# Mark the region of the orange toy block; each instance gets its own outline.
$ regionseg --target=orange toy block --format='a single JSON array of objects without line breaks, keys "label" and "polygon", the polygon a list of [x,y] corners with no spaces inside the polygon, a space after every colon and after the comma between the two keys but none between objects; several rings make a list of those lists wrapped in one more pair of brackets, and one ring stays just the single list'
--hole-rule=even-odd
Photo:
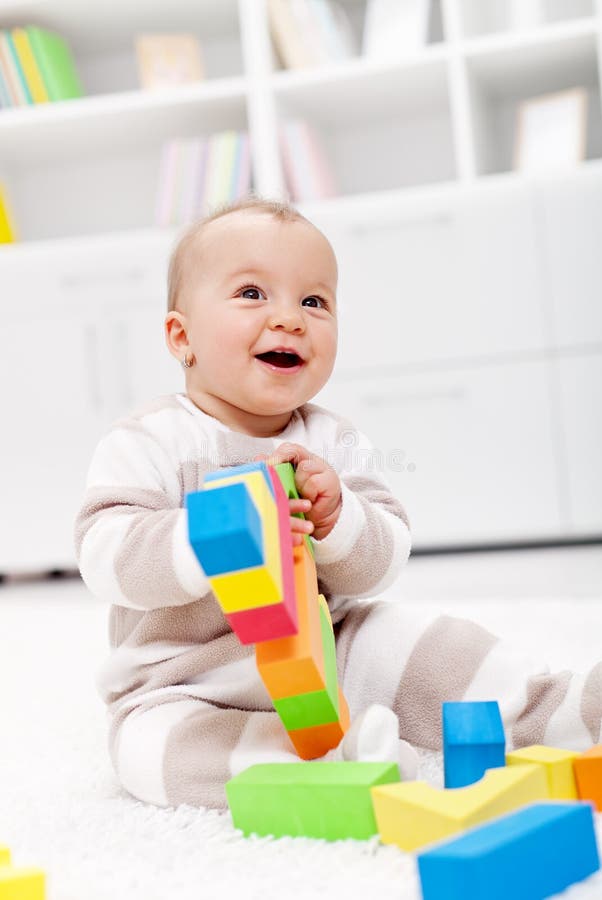
[{"label": "orange toy block", "polygon": [[325,689],[325,676],[324,653],[321,631],[316,568],[314,560],[305,543],[299,546],[293,546],[293,560],[295,591],[297,602],[298,630],[297,634],[256,644],[256,662],[259,673],[271,698],[276,699]]},{"label": "orange toy block", "polygon": [[573,761],[573,765],[577,789],[579,798],[593,801],[597,810],[602,812],[602,745],[595,745]]},{"label": "orange toy block", "polygon": [[329,750],[337,746],[349,728],[350,722],[350,712],[345,698],[339,686],[339,721],[287,732],[290,739],[299,757],[305,760],[315,759],[322,756]]}]

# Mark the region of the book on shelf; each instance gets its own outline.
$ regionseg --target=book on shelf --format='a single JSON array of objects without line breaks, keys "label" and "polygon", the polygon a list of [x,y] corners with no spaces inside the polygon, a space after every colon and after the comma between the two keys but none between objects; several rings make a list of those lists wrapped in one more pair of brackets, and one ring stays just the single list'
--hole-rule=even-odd
[{"label": "book on shelf", "polygon": [[0,183],[0,244],[12,243],[17,241],[11,213],[8,204],[5,193]]},{"label": "book on shelf", "polygon": [[351,58],[359,54],[359,47],[348,15],[343,5],[333,0],[268,0],[268,10],[270,30],[274,48],[282,66],[291,69],[300,69]]},{"label": "book on shelf", "polygon": [[4,108],[50,102],[81,97],[83,91],[71,52],[65,40],[54,32],[34,26],[27,26],[0,30],[0,106]]},{"label": "book on shelf", "polygon": [[336,196],[338,192],[334,174],[322,144],[316,131],[307,121],[295,117],[283,121],[279,127],[279,138],[285,181],[291,200],[298,202],[317,200]]},{"label": "book on shelf", "polygon": [[202,81],[205,75],[200,43],[194,34],[140,34],[135,37],[135,46],[140,85],[143,89],[153,90],[180,84],[186,84]]},{"label": "book on shelf", "polygon": [[239,199],[248,193],[251,187],[251,163],[249,137],[246,131],[226,130],[206,137],[174,138],[164,144],[161,156],[157,192],[155,224],[162,227],[184,224],[210,213],[216,206]]},{"label": "book on shelf", "polygon": [[362,43],[362,55],[373,59],[392,60],[398,59],[421,48],[427,43],[431,11],[431,0],[367,0]]}]

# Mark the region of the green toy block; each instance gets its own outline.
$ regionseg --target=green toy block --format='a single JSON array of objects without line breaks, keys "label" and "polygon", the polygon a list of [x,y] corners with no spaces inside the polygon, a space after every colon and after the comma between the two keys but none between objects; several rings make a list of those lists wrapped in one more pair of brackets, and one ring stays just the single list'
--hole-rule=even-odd
[{"label": "green toy block", "polygon": [[302,836],[332,840],[352,838],[361,840],[371,838],[377,831],[370,790],[373,786],[401,781],[398,766],[393,763],[371,762],[316,762],[260,764],[250,767],[226,783],[226,793],[234,825],[246,835]]},{"label": "green toy block", "polygon": [[[290,462],[279,463],[274,467],[280,479],[288,499],[300,499],[296,486],[294,476],[294,468]],[[312,543],[308,534],[303,535],[307,547],[314,557],[314,552]],[[297,517],[305,519],[304,513],[301,512],[293,514]]]},{"label": "green toy block", "polygon": [[320,604],[320,618],[322,642],[324,650],[324,662],[326,687],[322,690],[298,694],[271,700],[285,727],[288,731],[336,722],[340,715],[335,640],[331,624]]}]

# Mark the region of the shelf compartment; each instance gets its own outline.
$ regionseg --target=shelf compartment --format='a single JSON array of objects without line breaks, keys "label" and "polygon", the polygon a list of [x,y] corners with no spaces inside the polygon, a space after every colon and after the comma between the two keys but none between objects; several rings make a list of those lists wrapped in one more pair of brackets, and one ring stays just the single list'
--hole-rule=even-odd
[{"label": "shelf compartment", "polygon": [[190,0],[172,0],[168,3],[142,3],[138,0],[104,0],[86,5],[84,14],[79,0],[5,0],[0,11],[0,28],[11,27],[27,24],[33,24],[56,31],[64,37],[72,50],[80,77],[87,93],[98,94],[135,90],[139,87],[134,41],[135,35],[143,33],[192,33],[199,39],[207,80],[243,75],[243,66],[237,0],[207,0],[201,3]]},{"label": "shelf compartment", "polygon": [[[366,17],[366,0],[338,0],[348,23],[356,50],[356,55],[345,60],[333,60],[327,63],[312,64],[301,70],[297,69],[291,70],[283,65],[272,36],[269,43],[270,51],[270,63],[272,71],[276,73],[292,71],[320,71],[324,69],[330,69],[356,62],[361,63],[370,60],[363,53],[365,23]],[[441,0],[432,0],[429,16],[427,37],[424,49],[440,44],[444,39],[441,5]],[[395,61],[403,63],[403,57]]]},{"label": "shelf compartment", "polygon": [[[326,75],[323,70],[283,73],[273,78],[278,120],[297,118],[307,121],[315,132],[336,182],[338,195],[346,195],[450,180],[456,177],[447,71],[448,57],[446,48],[434,47],[404,64],[375,64],[364,61],[331,67]],[[429,152],[424,152],[425,144],[429,146]]]},{"label": "shelf compartment", "polygon": [[539,96],[576,87],[585,87],[588,94],[588,112],[586,158],[595,159],[602,156],[602,123],[597,54],[597,34],[590,22],[566,31],[550,33],[543,37],[538,33],[511,40],[482,40],[466,46],[466,59],[477,174],[481,175],[512,170],[518,110],[523,101]]},{"label": "shelf compartment", "polygon": [[465,37],[509,31],[521,32],[525,29],[535,28],[558,22],[570,22],[582,18],[588,18],[594,15],[594,0],[458,0],[462,33]]},{"label": "shelf compartment", "polygon": [[184,87],[153,96],[140,92],[77,100],[49,105],[45,108],[9,111],[0,120],[0,176],[5,184],[20,239],[25,241],[149,226],[155,221],[155,204],[164,141],[177,137],[206,136],[225,129],[247,130],[246,98],[241,79],[207,85]]}]

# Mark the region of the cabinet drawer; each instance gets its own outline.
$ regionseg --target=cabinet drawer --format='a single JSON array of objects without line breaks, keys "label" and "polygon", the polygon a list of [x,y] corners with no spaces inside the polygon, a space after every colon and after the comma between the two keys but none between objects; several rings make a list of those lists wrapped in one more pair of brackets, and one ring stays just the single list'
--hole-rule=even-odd
[{"label": "cabinet drawer", "polygon": [[546,284],[552,311],[552,337],[554,345],[562,347],[602,340],[602,255],[600,251],[600,237],[602,233],[602,168],[597,166],[591,169],[584,168],[573,174],[540,183],[537,188],[538,219],[540,223],[543,253],[542,264],[546,271]]},{"label": "cabinet drawer", "polygon": [[367,370],[378,366],[471,358],[477,362],[494,354],[543,348],[545,337],[541,290],[534,231],[532,189],[526,184],[506,184],[482,189],[469,189],[444,199],[405,203],[397,210],[347,222],[344,238],[337,234],[340,278],[339,295],[341,338],[338,366],[340,371]]},{"label": "cabinet drawer", "polygon": [[482,544],[556,536],[563,531],[557,487],[555,451],[551,421],[547,363],[533,361],[449,372],[355,380],[334,380],[317,395],[315,402],[349,416],[371,441],[376,450],[375,459],[392,488],[405,507],[409,517],[415,546],[430,545]]},{"label": "cabinet drawer", "polygon": [[602,536],[602,353],[560,358],[554,362],[558,379],[563,428],[564,452],[564,484],[568,491],[568,500],[571,527],[576,535],[592,534]]}]

